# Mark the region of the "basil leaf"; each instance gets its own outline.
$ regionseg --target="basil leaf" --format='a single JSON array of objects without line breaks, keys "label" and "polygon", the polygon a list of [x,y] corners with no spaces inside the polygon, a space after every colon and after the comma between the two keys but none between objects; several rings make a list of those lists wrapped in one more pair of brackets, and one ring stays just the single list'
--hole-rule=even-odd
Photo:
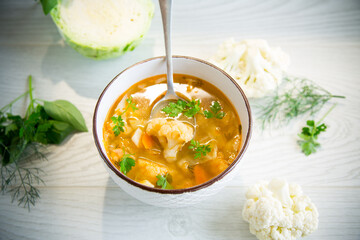
[{"label": "basil leaf", "polygon": [[44,14],[46,15],[58,4],[58,0],[40,0],[40,1],[42,5]]},{"label": "basil leaf", "polygon": [[80,111],[71,103],[65,100],[57,100],[52,102],[46,101],[44,103],[44,108],[46,112],[49,116],[55,120],[56,120],[70,124],[73,127],[78,131],[87,132],[88,130],[85,124],[85,121]]}]

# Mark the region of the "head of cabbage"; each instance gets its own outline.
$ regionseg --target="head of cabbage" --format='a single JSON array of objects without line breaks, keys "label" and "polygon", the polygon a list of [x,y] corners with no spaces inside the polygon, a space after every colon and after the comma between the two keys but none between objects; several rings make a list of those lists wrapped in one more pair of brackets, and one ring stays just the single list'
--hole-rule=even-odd
[{"label": "head of cabbage", "polygon": [[85,56],[96,59],[105,59],[120,56],[126,52],[131,51],[140,43],[150,26],[154,11],[154,6],[152,0],[59,0],[57,5],[52,9],[50,13],[60,33],[66,42],[77,51]]}]

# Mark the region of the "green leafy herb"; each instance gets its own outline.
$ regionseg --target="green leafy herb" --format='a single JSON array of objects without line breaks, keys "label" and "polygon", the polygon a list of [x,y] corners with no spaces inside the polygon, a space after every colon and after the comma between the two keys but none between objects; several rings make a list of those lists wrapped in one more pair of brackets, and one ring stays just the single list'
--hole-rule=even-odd
[{"label": "green leafy herb", "polygon": [[200,104],[200,100],[193,100],[189,102],[179,99],[177,102],[170,102],[167,106],[162,109],[162,111],[171,117],[176,117],[181,113],[190,118],[195,116],[201,109]]},{"label": "green leafy herb", "polygon": [[47,114],[54,119],[67,123],[74,127],[74,129],[79,130],[77,131],[87,132],[88,130],[86,126],[85,121],[81,113],[73,104],[68,101],[64,100],[57,100],[52,102],[46,101],[44,101],[44,109]]},{"label": "green leafy herb", "polygon": [[279,124],[286,123],[298,116],[308,113],[312,115],[317,112],[332,98],[345,98],[344,96],[332,95],[331,93],[307,79],[293,78],[286,78],[284,83],[275,93],[275,95],[263,98],[257,105],[258,110],[257,114],[262,122],[263,129],[268,124],[274,123],[276,120]]},{"label": "green leafy herb", "polygon": [[134,155],[132,154],[125,154],[125,150],[123,149],[124,154],[120,161],[119,162],[120,170],[125,176],[131,170],[134,165],[135,167],[135,160],[130,157]]},{"label": "green leafy herb", "polygon": [[122,118],[120,114],[117,118],[116,116],[111,117],[112,122],[116,125],[112,129],[115,135],[116,136],[117,136],[122,132],[124,132],[124,128],[125,124],[123,119]]},{"label": "green leafy herb", "polygon": [[121,115],[111,117],[111,119],[114,124],[113,131],[115,136],[117,136],[122,132],[124,132],[124,128],[125,124],[124,120],[122,117],[122,116],[130,107],[133,111],[138,110],[135,103],[131,101],[133,100],[132,96],[130,96],[130,97],[126,99],[126,101],[128,104],[124,111],[120,114]]},{"label": "green leafy herb", "polygon": [[204,116],[207,118],[211,118],[216,117],[214,118],[222,119],[225,115],[226,114],[222,111],[221,110],[222,108],[219,102],[217,101],[213,101],[212,105],[210,107],[210,111],[206,110],[204,112]]},{"label": "green leafy herb", "polygon": [[58,4],[58,0],[40,0],[40,1],[42,5],[44,14],[46,15]]},{"label": "green leafy herb", "polygon": [[177,102],[170,102],[167,106],[162,109],[162,111],[171,117],[176,117],[183,112],[186,106],[186,102],[182,100],[179,99]]},{"label": "green leafy herb", "polygon": [[157,175],[158,181],[156,182],[157,186],[161,187],[163,189],[173,189],[172,185],[171,184],[172,180],[172,176],[168,173],[164,174],[166,175]]},{"label": "green leafy herb", "polygon": [[200,107],[200,100],[193,100],[189,102],[186,105],[186,107],[183,114],[188,117],[190,118],[195,116],[199,111],[200,113],[201,108]]},{"label": "green leafy herb", "polygon": [[132,96],[130,96],[127,100],[126,98],[126,103],[127,101],[128,105],[124,112],[125,112],[130,108],[132,108],[133,112],[134,111],[139,109],[137,108],[135,103],[131,101],[133,100]]},{"label": "green leafy herb", "polygon": [[313,153],[315,153],[317,148],[320,147],[320,143],[317,142],[318,136],[321,132],[325,132],[327,128],[327,126],[323,123],[322,122],[327,115],[331,112],[336,105],[335,103],[323,117],[320,121],[316,123],[312,120],[308,120],[306,123],[307,127],[303,127],[301,133],[297,135],[302,139],[298,141],[303,153],[307,156]]},{"label": "green leafy herb", "polygon": [[[83,118],[81,114],[74,105],[68,104],[64,105],[70,109],[64,108],[57,109],[58,102],[64,100],[60,100],[53,102],[45,102],[50,108],[50,115],[46,110],[46,108],[39,103],[41,101],[33,97],[32,81],[32,77],[29,75],[29,90],[11,102],[7,105],[0,109],[0,138],[1,174],[1,193],[12,192],[12,201],[17,200],[18,204],[28,208],[34,205],[40,196],[39,190],[33,185],[43,183],[40,177],[41,169],[28,166],[31,159],[47,159],[44,153],[46,144],[59,144],[70,134],[75,131],[75,126],[82,126],[76,129],[83,131],[87,131],[85,124],[78,120]],[[29,94],[30,101],[25,116],[15,115],[11,114],[12,105],[21,98]]]},{"label": "green leafy herb", "polygon": [[202,157],[203,156],[207,156],[205,155],[211,151],[211,149],[210,145],[200,144],[199,142],[192,139],[190,142],[189,149],[195,151],[194,158],[194,159],[198,159]]}]

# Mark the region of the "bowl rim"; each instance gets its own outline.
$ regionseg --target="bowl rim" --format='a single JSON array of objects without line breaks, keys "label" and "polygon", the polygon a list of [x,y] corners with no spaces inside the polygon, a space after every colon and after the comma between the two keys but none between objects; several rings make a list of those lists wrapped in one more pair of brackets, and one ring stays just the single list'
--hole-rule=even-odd
[{"label": "bowl rim", "polygon": [[119,177],[123,180],[132,185],[146,191],[163,194],[179,194],[193,192],[203,189],[217,182],[223,178],[234,169],[236,165],[240,162],[248,146],[251,137],[252,129],[252,121],[251,110],[250,105],[247,98],[242,89],[236,81],[228,74],[223,70],[213,64],[201,59],[193,57],[187,56],[177,55],[173,55],[172,58],[181,58],[188,59],[202,63],[208,65],[213,68],[219,71],[227,77],[235,86],[241,94],[244,100],[248,115],[249,121],[249,125],[247,134],[245,140],[244,145],[236,157],[230,165],[222,172],[215,177],[199,185],[194,186],[189,188],[175,189],[165,189],[150,187],[139,183],[133,180],[122,173],[115,167],[105,153],[102,151],[97,132],[96,121],[97,123],[97,114],[100,103],[103,97],[107,91],[118,77],[119,76],[126,71],[141,64],[158,59],[165,59],[165,56],[160,56],[146,59],[136,63],[128,67],[115,76],[107,85],[102,92],[99,97],[94,110],[93,121],[93,135],[95,142],[97,148],[100,155],[104,161],[107,166]]}]

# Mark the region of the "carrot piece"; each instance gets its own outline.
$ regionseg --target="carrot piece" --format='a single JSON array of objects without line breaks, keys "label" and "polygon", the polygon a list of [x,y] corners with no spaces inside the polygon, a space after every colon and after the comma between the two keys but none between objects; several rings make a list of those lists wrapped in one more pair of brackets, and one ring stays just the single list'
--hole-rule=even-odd
[{"label": "carrot piece", "polygon": [[195,183],[198,185],[207,181],[208,179],[208,177],[203,167],[199,165],[195,165],[193,169],[193,171],[195,179]]},{"label": "carrot piece", "polygon": [[151,136],[145,133],[144,133],[142,137],[142,142],[143,144],[146,149],[150,149],[153,145],[153,140]]}]

